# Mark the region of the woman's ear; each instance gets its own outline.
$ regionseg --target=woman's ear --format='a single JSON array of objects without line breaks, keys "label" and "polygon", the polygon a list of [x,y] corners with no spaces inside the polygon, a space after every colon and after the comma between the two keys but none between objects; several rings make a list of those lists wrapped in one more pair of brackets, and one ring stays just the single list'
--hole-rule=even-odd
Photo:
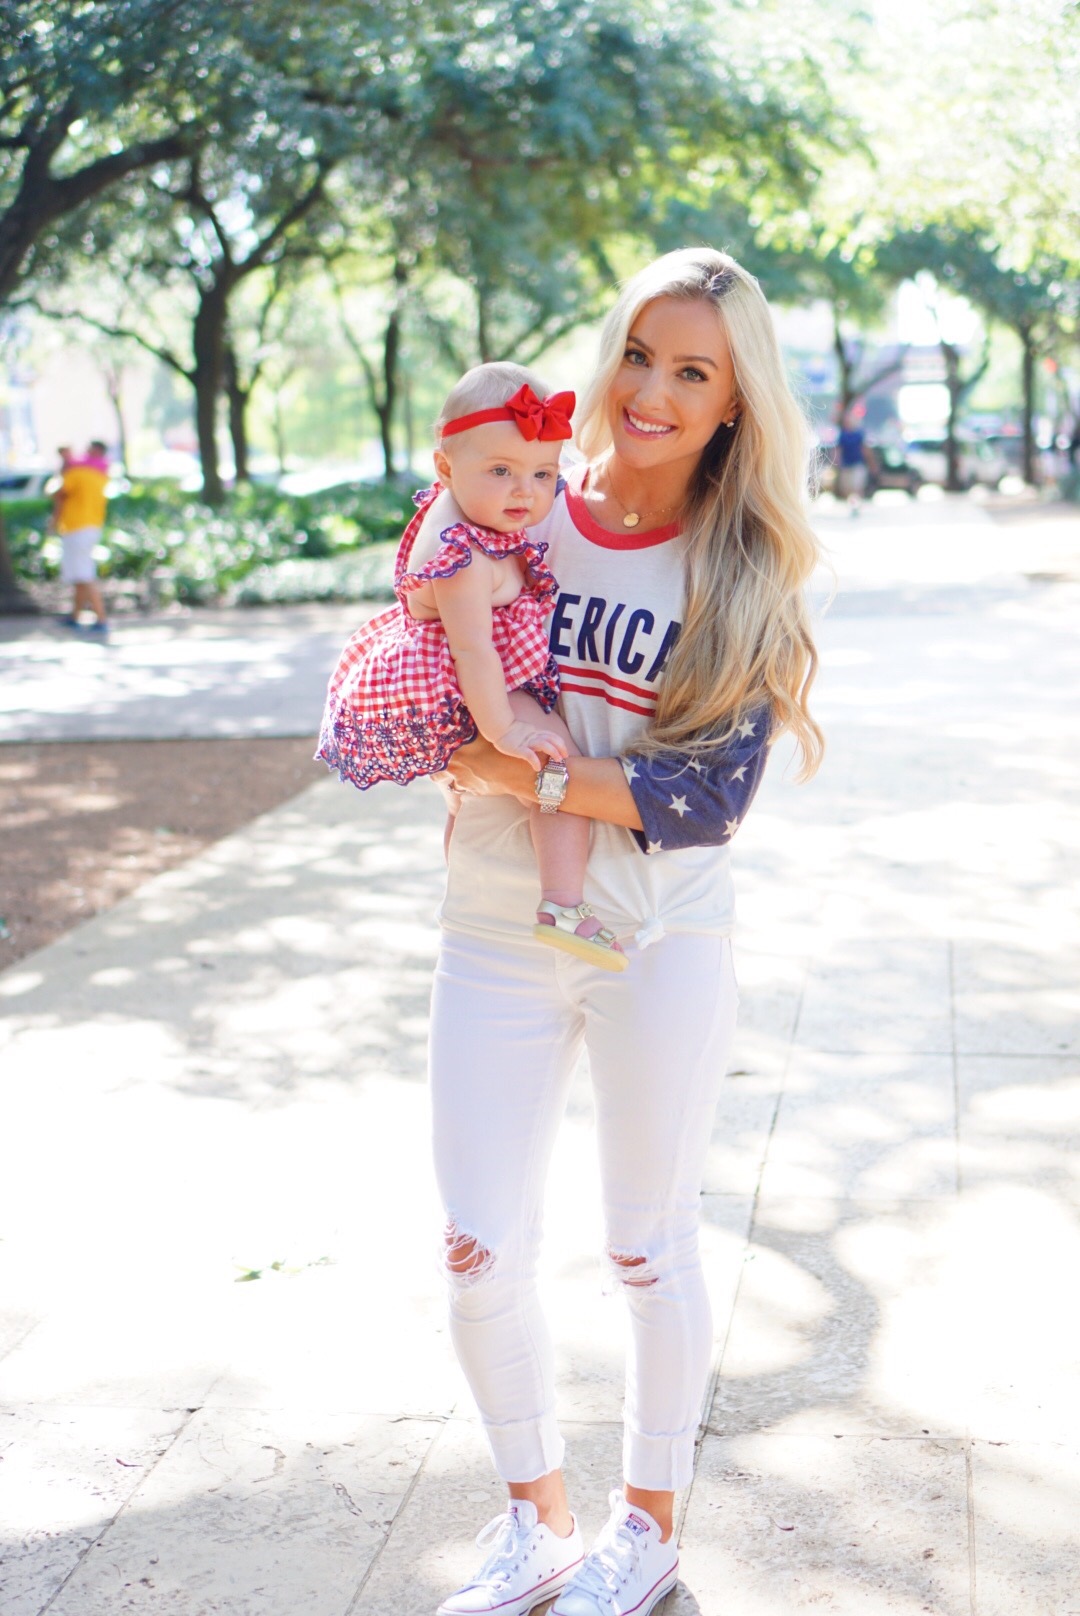
[{"label": "woman's ear", "polygon": [[442,449],[435,449],[433,458],[438,479],[444,487],[452,488],[452,468],[450,460]]}]

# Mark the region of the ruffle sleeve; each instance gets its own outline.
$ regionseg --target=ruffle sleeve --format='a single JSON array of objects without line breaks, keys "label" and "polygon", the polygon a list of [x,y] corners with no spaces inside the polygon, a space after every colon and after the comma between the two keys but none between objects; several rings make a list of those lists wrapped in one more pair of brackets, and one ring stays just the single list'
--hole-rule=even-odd
[{"label": "ruffle sleeve", "polygon": [[[558,583],[544,559],[548,547],[546,542],[531,540],[524,529],[508,533],[500,533],[465,522],[459,522],[441,531],[439,549],[421,568],[411,569],[408,565],[408,553],[401,556],[394,586],[399,596],[405,595],[428,583],[449,578],[471,563],[473,548],[478,549],[494,560],[519,555],[525,562],[525,589],[540,602],[553,602]],[[438,488],[416,497],[421,517]]]}]

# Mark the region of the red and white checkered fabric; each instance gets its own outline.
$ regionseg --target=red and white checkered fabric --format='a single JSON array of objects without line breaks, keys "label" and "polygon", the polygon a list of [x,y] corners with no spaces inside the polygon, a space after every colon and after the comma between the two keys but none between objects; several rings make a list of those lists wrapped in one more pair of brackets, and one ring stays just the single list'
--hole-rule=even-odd
[{"label": "red and white checkered fabric", "polygon": [[526,689],[549,712],[558,698],[558,674],[549,650],[546,621],[558,586],[544,560],[547,545],[530,540],[523,530],[505,535],[461,522],[443,531],[438,553],[419,571],[408,571],[408,560],[426,509],[440,490],[437,486],[416,497],[419,508],[402,539],[395,568],[397,604],[370,621],[348,641],[330,680],[317,756],[361,789],[386,779],[405,784],[421,775],[441,772],[457,748],[476,737],[477,729],[463,699],[443,625],[437,620],[413,619],[405,603],[407,595],[428,581],[449,577],[470,563],[474,546],[493,558],[519,554],[526,563],[525,585],[514,601],[492,610],[492,641],[502,664],[506,690]]}]

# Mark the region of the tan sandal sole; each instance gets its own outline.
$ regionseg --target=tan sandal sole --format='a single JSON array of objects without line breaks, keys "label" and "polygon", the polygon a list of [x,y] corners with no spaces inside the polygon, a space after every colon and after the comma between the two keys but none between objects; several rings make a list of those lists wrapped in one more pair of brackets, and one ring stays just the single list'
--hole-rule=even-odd
[{"label": "tan sandal sole", "polygon": [[581,958],[601,969],[617,972],[625,970],[630,961],[625,954],[563,930],[557,926],[538,923],[533,926],[533,935],[536,940]]}]

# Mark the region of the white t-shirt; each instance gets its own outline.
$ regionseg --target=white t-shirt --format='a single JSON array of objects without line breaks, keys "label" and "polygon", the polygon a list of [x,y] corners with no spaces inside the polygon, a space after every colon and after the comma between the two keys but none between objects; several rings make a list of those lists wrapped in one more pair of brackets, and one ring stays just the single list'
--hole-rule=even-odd
[{"label": "white t-shirt", "polygon": [[[562,691],[559,709],[580,751],[592,757],[622,756],[650,722],[665,661],[680,626],[684,592],[682,539],[674,526],[639,533],[611,534],[592,519],[580,492],[585,466],[573,468],[548,517],[529,532],[549,544],[547,560],[560,586],[550,625],[551,649],[559,665]],[[594,821],[584,895],[602,920],[620,935],[647,945],[668,930],[730,935],[734,925],[734,899],[728,846],[693,847],[645,854],[625,827]],[[463,797],[452,837],[447,887],[439,918],[447,930],[521,939],[531,929],[540,889],[525,809],[512,797]],[[634,760],[624,757],[624,770],[632,770]]]}]

